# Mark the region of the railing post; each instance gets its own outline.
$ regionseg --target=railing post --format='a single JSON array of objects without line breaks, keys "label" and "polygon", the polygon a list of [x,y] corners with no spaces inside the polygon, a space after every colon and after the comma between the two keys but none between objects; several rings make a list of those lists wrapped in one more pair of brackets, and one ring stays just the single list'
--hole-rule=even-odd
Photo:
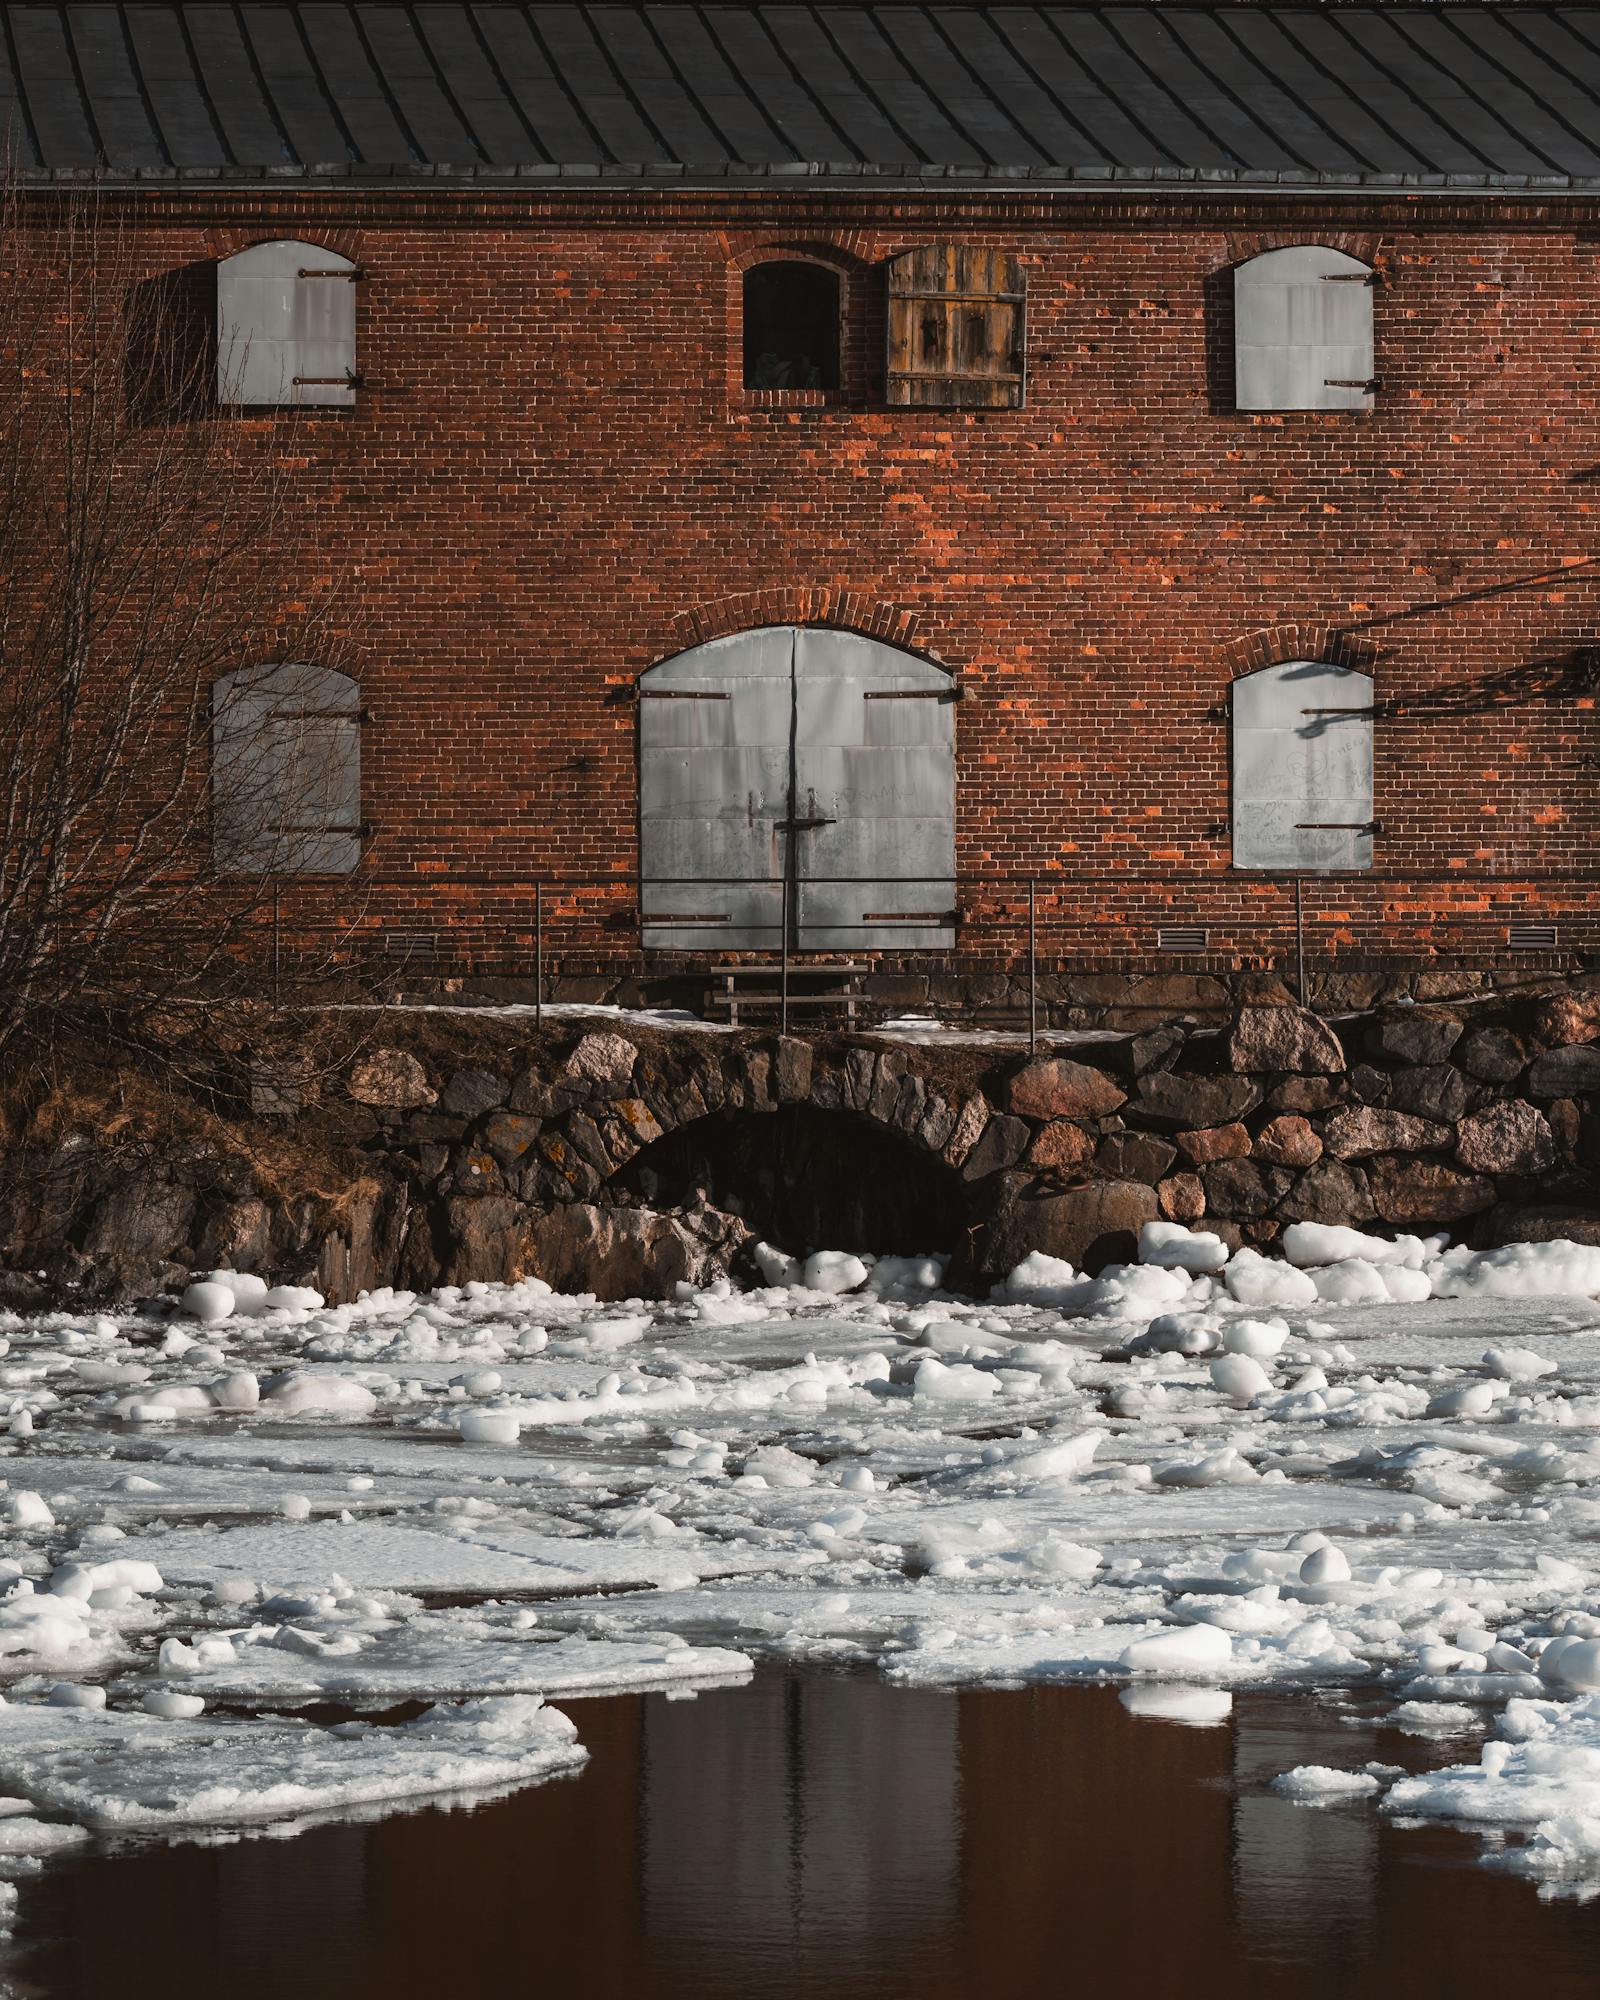
[{"label": "railing post", "polygon": [[790,874],[786,865],[781,884],[781,959],[780,982],[780,1033],[786,1036],[788,1032],[789,981],[790,961]]},{"label": "railing post", "polygon": [[535,921],[534,925],[536,982],[535,1017],[536,1029],[542,1028],[543,991],[544,984],[543,961],[543,929],[542,882],[535,881]]},{"label": "railing post", "polygon": [[1030,1055],[1037,1053],[1038,1030],[1037,1025],[1037,939],[1036,882],[1030,878],[1028,886],[1029,1030]]},{"label": "railing post", "polygon": [[1302,1010],[1306,1005],[1307,995],[1306,978],[1303,887],[1303,877],[1297,875],[1295,879],[1295,899],[1298,1001]]}]

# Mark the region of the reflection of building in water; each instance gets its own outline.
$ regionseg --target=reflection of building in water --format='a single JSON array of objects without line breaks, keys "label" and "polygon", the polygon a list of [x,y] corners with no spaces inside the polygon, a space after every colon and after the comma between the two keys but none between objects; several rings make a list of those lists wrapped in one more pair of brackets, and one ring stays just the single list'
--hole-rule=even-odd
[{"label": "reflection of building in water", "polygon": [[1236,1924],[1242,1949],[1253,1958],[1295,1965],[1322,1960],[1330,1974],[1341,1965],[1353,1973],[1370,1958],[1372,1917],[1378,1891],[1378,1820],[1369,1800],[1333,1809],[1309,1808],[1266,1791],[1273,1777],[1306,1763],[1352,1768],[1373,1755],[1370,1736],[1312,1697],[1292,1701],[1247,1696],[1241,1700],[1238,1725],[1233,1732],[1233,1859]]},{"label": "reflection of building in water", "polygon": [[1013,1996],[1123,1996],[1143,2000],[1207,1992],[1206,1966],[1228,1963],[1228,1727],[1196,1729],[1131,1716],[1111,1690],[1035,1687],[1011,1693],[976,1692],[960,1699],[962,1899],[954,1952],[925,2000],[1013,2000]]},{"label": "reflection of building in water", "polygon": [[[646,1703],[641,1772],[643,1923],[656,1951],[679,1947],[713,1956],[726,1976],[742,1962],[753,1975],[763,1961],[790,1978],[811,1959],[860,1971],[893,1964],[915,1939],[918,1951],[957,1908],[960,1852],[957,1740],[958,1696],[895,1690],[870,1680],[819,1675],[800,1680],[762,1679],[732,1700],[712,1694],[695,1704]],[[732,1726],[708,1728],[719,1708]]]}]

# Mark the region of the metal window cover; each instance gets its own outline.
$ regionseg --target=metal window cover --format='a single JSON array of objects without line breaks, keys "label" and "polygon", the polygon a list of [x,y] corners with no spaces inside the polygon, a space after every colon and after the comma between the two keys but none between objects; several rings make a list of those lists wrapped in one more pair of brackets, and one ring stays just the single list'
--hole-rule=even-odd
[{"label": "metal window cover", "polygon": [[1355,670],[1319,661],[1293,660],[1276,663],[1235,681],[1232,691],[1232,821],[1234,866],[1242,868],[1312,873],[1363,870],[1372,867],[1374,826],[1372,680]]},{"label": "metal window cover", "polygon": [[270,663],[241,669],[217,679],[212,689],[212,761],[213,859],[223,873],[249,875],[347,874],[359,866],[362,843],[359,687],[353,679],[337,671],[306,663]]},{"label": "metal window cover", "polygon": [[20,174],[221,182],[347,175],[372,186],[506,181],[591,186],[602,180],[861,179],[944,186],[1101,183],[1224,189],[1236,184],[1441,192],[1600,187],[1600,9],[1531,4],[1171,6],[781,5],[514,4],[377,7],[346,0],[119,6],[10,0],[0,32],[0,116]]},{"label": "metal window cover", "polygon": [[1331,246],[1313,243],[1276,248],[1241,263],[1234,271],[1235,401],[1240,410],[1281,411],[1373,408],[1374,401],[1374,316],[1370,266]]},{"label": "metal window cover", "polygon": [[354,282],[326,282],[356,277],[357,266],[338,254],[296,239],[280,239],[256,243],[220,261],[217,267],[217,392],[220,403],[232,406],[305,405],[348,408],[356,401],[356,310]]}]

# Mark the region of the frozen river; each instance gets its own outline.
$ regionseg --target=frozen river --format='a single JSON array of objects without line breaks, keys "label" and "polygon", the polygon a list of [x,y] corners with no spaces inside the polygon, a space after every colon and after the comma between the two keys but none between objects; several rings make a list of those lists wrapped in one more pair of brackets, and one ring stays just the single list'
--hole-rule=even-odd
[{"label": "frozen river", "polygon": [[1295,1225],[1273,1259],[1153,1224],[1139,1264],[1089,1278],[1033,1257],[987,1301],[943,1296],[938,1259],[766,1258],[767,1287],[605,1307],[528,1282],[340,1305],[224,1275],[136,1311],[9,1317],[1,1327],[0,1914],[15,1931],[18,1991],[143,1993],[233,1990],[432,1993],[547,1965],[614,1992],[1037,1992],[1061,1965],[1135,1992],[1177,1991],[1183,1962],[1229,1970],[1228,1992],[1292,1970],[1297,1991],[1472,1992],[1496,1936],[1548,1993],[1586,1962],[1600,1847],[1600,1249],[1554,1244],[1479,1254]]}]

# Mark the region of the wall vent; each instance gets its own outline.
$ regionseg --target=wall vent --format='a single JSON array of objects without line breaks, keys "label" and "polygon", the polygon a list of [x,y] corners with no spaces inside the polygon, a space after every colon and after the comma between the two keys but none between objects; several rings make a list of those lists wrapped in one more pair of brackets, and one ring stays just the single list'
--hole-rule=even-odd
[{"label": "wall vent", "polygon": [[430,931],[384,931],[381,948],[386,956],[406,960],[430,959],[438,954],[439,944],[436,935]]},{"label": "wall vent", "polygon": [[1508,944],[1512,949],[1533,950],[1555,950],[1558,946],[1558,932],[1555,924],[1531,923],[1509,925],[1508,932]]},{"label": "wall vent", "polygon": [[1176,952],[1203,952],[1207,945],[1207,931],[1201,926],[1165,926],[1157,928],[1157,949]]}]

